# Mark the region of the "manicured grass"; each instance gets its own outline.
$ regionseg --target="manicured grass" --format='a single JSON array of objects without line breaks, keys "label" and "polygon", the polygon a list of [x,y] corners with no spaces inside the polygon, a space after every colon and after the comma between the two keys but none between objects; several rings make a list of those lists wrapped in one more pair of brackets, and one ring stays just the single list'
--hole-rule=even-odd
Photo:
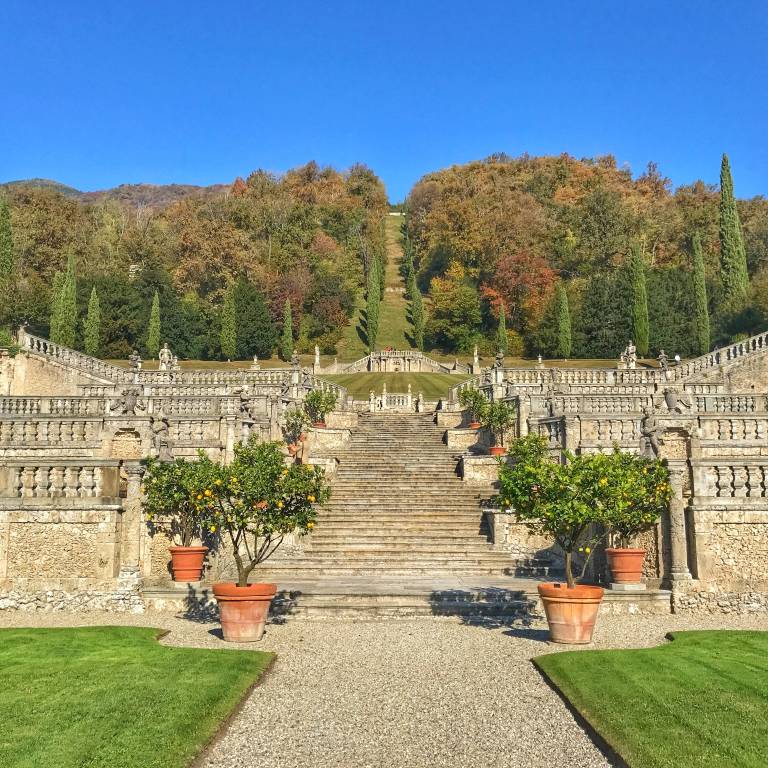
[{"label": "manicured grass", "polygon": [[410,382],[414,398],[421,391],[426,399],[433,400],[446,396],[449,389],[467,378],[465,375],[452,374],[422,373],[359,373],[355,374],[345,374],[323,375],[325,379],[344,386],[356,400],[367,399],[371,390],[380,395],[385,382],[388,392],[405,393]]},{"label": "manicured grass", "polygon": [[270,663],[273,655],[261,652],[164,647],[157,642],[157,629],[128,627],[93,627],[72,629],[0,629],[0,764],[5,768],[77,768],[183,768],[214,735],[219,726]]},{"label": "manicured grass", "polygon": [[653,649],[567,652],[537,657],[534,662],[615,751],[633,768],[764,768],[768,763],[768,632],[726,631],[673,632],[671,643]]}]

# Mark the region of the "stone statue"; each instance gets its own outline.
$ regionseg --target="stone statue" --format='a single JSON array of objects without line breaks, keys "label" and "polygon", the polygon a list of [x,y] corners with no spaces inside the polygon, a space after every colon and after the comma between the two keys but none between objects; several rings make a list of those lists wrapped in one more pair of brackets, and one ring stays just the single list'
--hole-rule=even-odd
[{"label": "stone statue", "polygon": [[302,387],[309,390],[312,389],[312,374],[310,369],[306,367],[302,369]]},{"label": "stone statue", "polygon": [[658,457],[660,449],[660,437],[663,433],[663,428],[658,423],[657,418],[653,409],[647,407],[643,409],[643,415],[640,425],[640,430],[644,444],[642,454],[649,458],[654,458]]},{"label": "stone statue", "polygon": [[669,387],[664,389],[664,398],[665,404],[670,413],[674,413],[681,414],[689,412],[692,409],[693,405],[689,397],[685,396],[679,398],[677,392],[673,389]]},{"label": "stone statue", "polygon": [[146,406],[140,399],[140,390],[136,388],[129,388],[122,391],[120,399],[116,403],[114,408],[110,408],[110,414],[129,415],[138,415],[146,410]]},{"label": "stone statue", "polygon": [[180,367],[179,363],[178,358],[176,355],[172,355],[170,366],[170,370],[175,371],[180,371]]},{"label": "stone statue", "polygon": [[659,363],[660,367],[664,372],[669,368],[668,361],[668,357],[663,349],[661,349],[657,359]]},{"label": "stone statue", "polygon": [[129,358],[130,367],[132,372],[137,372],[141,369],[142,363],[142,359],[138,351],[139,350],[134,349]]},{"label": "stone statue", "polygon": [[308,457],[308,452],[306,444],[307,436],[306,434],[302,433],[296,442],[288,446],[288,450],[289,454],[297,464],[303,464],[307,463]]},{"label": "stone statue", "polygon": [[156,416],[150,416],[150,428],[152,432],[152,436],[153,446],[156,452],[158,460],[162,462],[169,462],[173,460],[170,437],[169,421],[165,415],[161,412]]},{"label": "stone statue", "polygon": [[298,353],[296,350],[294,350],[291,357],[291,366],[294,368],[298,369],[300,366],[300,361]]},{"label": "stone statue", "polygon": [[159,370],[164,371],[170,370],[173,358],[173,354],[166,342],[158,353],[159,365]]},{"label": "stone statue", "polygon": [[504,367],[504,356],[503,352],[499,350],[495,356],[493,368],[500,369]]},{"label": "stone statue", "polygon": [[544,368],[543,359],[541,354],[540,353],[537,357],[537,367],[538,369],[542,369]]},{"label": "stone statue", "polygon": [[260,370],[260,365],[257,354],[254,354],[252,364],[250,365],[250,369],[256,371]]},{"label": "stone statue", "polygon": [[621,356],[621,360],[625,367],[631,369],[636,369],[637,355],[636,347],[631,339]]},{"label": "stone statue", "polygon": [[320,350],[318,345],[315,345],[314,350],[314,360],[315,366],[320,366]]}]

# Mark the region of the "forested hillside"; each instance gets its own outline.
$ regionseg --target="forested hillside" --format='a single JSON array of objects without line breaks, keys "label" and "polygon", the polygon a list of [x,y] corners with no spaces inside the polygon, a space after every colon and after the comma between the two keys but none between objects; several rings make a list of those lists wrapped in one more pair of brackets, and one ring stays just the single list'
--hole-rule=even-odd
[{"label": "forested hillside", "polygon": [[379,179],[362,165],[343,173],[311,163],[277,177],[260,170],[228,187],[196,189],[174,185],[158,188],[134,185],[91,195],[50,184],[11,184],[0,195],[0,277],[4,289],[0,325],[13,326],[27,320],[31,330],[107,357],[126,357],[135,346],[151,357],[160,342],[168,342],[180,358],[263,357],[273,353],[287,321],[290,342],[280,348],[307,351],[316,343],[330,353],[349,318],[371,261],[384,258],[383,217],[386,211],[386,193]]},{"label": "forested hillside", "polygon": [[656,355],[661,347],[669,354],[696,355],[704,348],[768,326],[768,201],[761,197],[734,203],[730,170],[724,158],[724,192],[699,182],[673,190],[654,164],[636,179],[610,156],[580,161],[568,156],[512,158],[499,154],[482,161],[451,167],[422,177],[406,201],[408,249],[416,270],[418,283],[431,305],[425,331],[425,346],[467,352],[477,340],[490,351],[496,347],[500,310],[503,306],[508,351],[557,357],[616,357],[632,337],[643,354]]}]

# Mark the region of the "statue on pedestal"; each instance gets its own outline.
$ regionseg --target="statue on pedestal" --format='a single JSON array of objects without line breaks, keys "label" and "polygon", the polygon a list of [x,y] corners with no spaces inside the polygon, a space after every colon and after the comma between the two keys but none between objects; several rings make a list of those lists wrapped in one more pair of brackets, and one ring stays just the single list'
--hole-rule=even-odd
[{"label": "statue on pedestal", "polygon": [[621,356],[621,361],[624,365],[625,368],[632,369],[636,369],[637,357],[636,345],[634,345],[631,339]]},{"label": "statue on pedestal", "polygon": [[130,367],[132,372],[137,372],[141,369],[142,363],[142,359],[138,351],[139,350],[134,349],[129,358]]},{"label": "statue on pedestal", "polygon": [[291,366],[297,370],[300,366],[300,359],[297,351],[294,350],[291,357]]},{"label": "statue on pedestal", "polygon": [[640,425],[640,430],[644,443],[642,451],[642,455],[648,458],[654,458],[658,457],[660,449],[660,438],[663,432],[663,428],[658,423],[657,418],[653,409],[647,407],[643,409],[643,415]]},{"label": "statue on pedestal", "polygon": [[121,415],[138,415],[147,408],[140,399],[140,390],[136,388],[128,388],[123,390],[120,398],[116,403],[114,408],[110,408],[110,415],[116,414]]},{"label": "statue on pedestal", "polygon": [[159,366],[159,370],[164,371],[171,370],[172,360],[173,362],[173,354],[166,342],[158,353]]},{"label": "statue on pedestal", "polygon": [[664,371],[668,370],[669,364],[668,357],[663,349],[661,349],[657,359],[659,363],[660,368]]},{"label": "statue on pedestal", "polygon": [[260,364],[258,359],[258,355],[254,354],[253,359],[253,361],[250,366],[250,370],[254,370],[256,371],[260,370]]},{"label": "statue on pedestal", "polygon": [[150,427],[152,434],[153,446],[157,454],[157,457],[160,462],[169,462],[173,460],[170,437],[169,422],[166,416],[161,412],[156,416],[150,416]]}]

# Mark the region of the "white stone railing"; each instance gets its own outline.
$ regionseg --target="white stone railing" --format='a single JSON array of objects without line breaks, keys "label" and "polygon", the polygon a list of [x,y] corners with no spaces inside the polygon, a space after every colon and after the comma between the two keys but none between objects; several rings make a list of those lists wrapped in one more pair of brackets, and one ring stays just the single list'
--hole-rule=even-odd
[{"label": "white stone railing", "polygon": [[731,458],[715,459],[703,459],[692,463],[695,497],[712,497],[720,499],[763,499],[768,497],[768,460],[761,458],[745,458],[736,460]]},{"label": "white stone railing", "polygon": [[17,332],[17,342],[21,348],[34,354],[54,360],[66,366],[77,369],[102,379],[116,382],[129,383],[132,379],[131,371],[54,343],[46,339],[32,335],[22,329]]},{"label": "white stone railing", "polygon": [[543,395],[532,395],[531,399],[531,414],[538,414],[547,413],[551,411],[555,414],[602,414],[641,413],[644,408],[649,407],[652,403],[652,396],[636,395],[555,395],[550,397]]},{"label": "white stone railing", "polygon": [[696,395],[694,399],[698,411],[712,413],[743,413],[766,412],[766,395],[738,395],[718,394],[716,395]]},{"label": "white stone railing", "polygon": [[46,448],[51,447],[80,446],[87,444],[97,446],[101,444],[101,432],[102,420],[91,418],[75,419],[31,418],[0,419],[0,446],[34,446]]},{"label": "white stone railing", "polygon": [[89,416],[98,415],[104,412],[105,400],[82,397],[1,397],[0,402],[0,417],[5,416],[51,415],[58,416]]},{"label": "white stone railing", "polygon": [[11,459],[4,461],[4,465],[0,470],[0,496],[14,498],[90,498],[115,497],[119,496],[119,460],[49,460]]},{"label": "white stone railing", "polygon": [[702,440],[732,443],[744,442],[762,444],[768,436],[768,415],[761,417],[757,417],[734,415],[727,417],[712,415],[699,415],[699,423]]},{"label": "white stone railing", "polygon": [[745,340],[741,341],[686,362],[672,368],[671,371],[674,379],[679,380],[687,378],[718,367],[736,362],[750,355],[768,352],[768,332],[763,332]]}]

